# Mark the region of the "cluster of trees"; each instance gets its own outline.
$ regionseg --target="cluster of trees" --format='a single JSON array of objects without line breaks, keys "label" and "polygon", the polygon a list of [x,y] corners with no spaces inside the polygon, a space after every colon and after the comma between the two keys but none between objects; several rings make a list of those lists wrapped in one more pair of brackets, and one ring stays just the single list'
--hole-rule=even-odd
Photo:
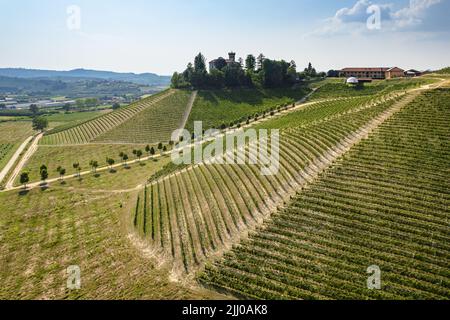
[{"label": "cluster of trees", "polygon": [[185,71],[182,73],[175,72],[172,78],[172,87],[177,88],[185,88],[192,87],[197,89],[200,88],[247,87],[258,87],[273,88],[291,86],[302,79],[320,76],[324,76],[325,74],[318,74],[311,64],[311,62],[304,72],[297,72],[297,67],[295,61],[287,62],[281,59],[280,61],[268,59],[261,53],[257,58],[253,55],[248,55],[245,61],[241,58],[234,62],[228,62],[222,58],[215,60],[214,67],[208,72],[206,66],[206,58],[200,53],[194,58],[194,64],[189,63]]}]

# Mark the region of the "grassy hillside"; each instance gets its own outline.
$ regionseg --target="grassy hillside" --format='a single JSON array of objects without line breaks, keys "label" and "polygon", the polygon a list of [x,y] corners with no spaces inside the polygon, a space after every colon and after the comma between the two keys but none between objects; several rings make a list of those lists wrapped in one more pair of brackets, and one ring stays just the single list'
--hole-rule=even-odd
[{"label": "grassy hillside", "polygon": [[188,91],[177,90],[175,93],[150,107],[143,110],[135,115],[127,121],[119,125],[113,129],[98,136],[94,141],[99,142],[146,143],[154,144],[160,142],[168,143],[170,139],[172,132],[180,127],[192,92]]},{"label": "grassy hillside", "polygon": [[[113,158],[117,164],[122,162],[119,156],[120,152],[126,153],[131,161],[136,159],[132,152],[134,149],[143,151],[145,154],[145,145],[114,144],[104,145],[62,146],[64,147],[40,146],[27,163],[23,171],[29,172],[30,181],[40,181],[40,167],[44,164],[48,167],[49,178],[56,178],[60,176],[56,170],[60,166],[66,169],[67,176],[77,172],[73,167],[73,163],[78,162],[84,171],[90,170],[90,160],[98,161],[100,166],[107,166],[106,158]],[[15,184],[19,184],[18,179]]]},{"label": "grassy hillside", "polygon": [[171,89],[145,99],[139,101],[128,106],[89,121],[84,122],[81,124],[73,124],[73,127],[66,128],[63,131],[55,133],[51,132],[42,139],[41,144],[44,145],[82,144],[88,143],[105,133],[113,129],[123,123],[129,120],[139,113],[148,108],[150,108],[174,93]]},{"label": "grassy hillside", "polygon": [[305,96],[310,90],[304,87],[296,89],[247,89],[225,90],[203,90],[199,92],[188,121],[187,129],[192,131],[194,121],[203,121],[203,126],[205,130],[212,128],[219,128],[223,124],[229,125],[237,121],[241,122],[245,122],[248,116],[253,116],[258,113],[260,114],[263,112],[281,105],[290,104],[299,100]]},{"label": "grassy hillside", "polygon": [[[158,265],[139,250],[127,236],[126,225],[123,220],[123,208],[130,200],[130,196],[124,193],[90,192],[85,190],[55,187],[44,191],[36,189],[25,195],[6,193],[0,194],[0,233],[2,241],[0,243],[0,276],[2,283],[0,290],[0,299],[194,299],[202,299],[215,295],[183,286],[170,280],[168,271],[165,266]],[[71,264],[80,266],[82,283],[81,290],[68,290],[66,286],[67,276],[66,270]],[[92,181],[96,178],[86,178]]]},{"label": "grassy hillside", "polygon": [[16,150],[19,146],[25,139],[33,134],[33,131],[31,127],[31,122],[25,121],[15,121],[11,122],[0,122],[0,171],[5,166]]},{"label": "grassy hillside", "polygon": [[[298,191],[297,195],[287,207],[281,210],[263,227],[213,266],[207,268],[202,277],[204,282],[250,298],[274,299],[450,299],[450,288],[448,264],[450,257],[450,239],[448,231],[448,221],[450,198],[450,182],[448,174],[450,151],[450,131],[447,120],[450,116],[450,89],[444,89],[426,93],[395,115],[329,170],[307,189]],[[381,268],[382,290],[367,290],[367,268],[375,264]]]}]

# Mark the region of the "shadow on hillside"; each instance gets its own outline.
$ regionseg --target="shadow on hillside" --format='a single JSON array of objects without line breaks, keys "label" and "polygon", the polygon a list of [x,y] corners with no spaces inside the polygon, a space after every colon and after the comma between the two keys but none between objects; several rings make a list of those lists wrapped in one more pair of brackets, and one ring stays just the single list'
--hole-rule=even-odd
[{"label": "shadow on hillside", "polygon": [[213,105],[218,105],[222,101],[227,101],[235,104],[242,103],[252,105],[262,104],[264,99],[271,98],[275,98],[279,99],[284,98],[290,98],[296,100],[305,95],[304,87],[302,86],[296,89],[291,89],[290,87],[271,89],[238,89],[216,90],[201,91],[199,94],[203,100]]}]

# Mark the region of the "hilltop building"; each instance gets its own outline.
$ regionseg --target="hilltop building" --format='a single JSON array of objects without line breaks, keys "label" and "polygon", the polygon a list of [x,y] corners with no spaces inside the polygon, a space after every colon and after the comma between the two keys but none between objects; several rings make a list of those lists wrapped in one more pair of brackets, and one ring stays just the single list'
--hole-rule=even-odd
[{"label": "hilltop building", "polygon": [[354,77],[360,79],[367,79],[378,80],[391,79],[405,76],[405,72],[403,69],[396,67],[387,68],[381,67],[375,68],[345,68],[340,71],[340,76],[349,78],[350,77]]},{"label": "hilltop building", "polygon": [[234,64],[238,64],[238,62],[236,60],[236,53],[232,52],[231,52],[228,54],[229,58],[227,59],[222,58],[224,57],[220,57],[216,59],[209,62],[209,66],[210,70],[217,69],[221,68],[220,64],[221,62],[219,61],[225,61],[226,65]]}]

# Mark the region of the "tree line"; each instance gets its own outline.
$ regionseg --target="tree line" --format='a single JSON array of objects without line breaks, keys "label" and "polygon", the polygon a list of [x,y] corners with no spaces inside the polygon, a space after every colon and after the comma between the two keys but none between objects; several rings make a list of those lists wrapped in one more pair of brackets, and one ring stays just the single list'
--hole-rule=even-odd
[{"label": "tree line", "polygon": [[273,60],[266,58],[262,53],[257,57],[251,54],[246,57],[245,61],[241,58],[234,62],[227,61],[223,57],[213,61],[214,67],[207,71],[206,64],[206,60],[201,52],[194,59],[194,63],[189,63],[186,69],[182,73],[174,72],[171,83],[173,88],[192,88],[196,89],[209,88],[214,88],[218,89],[226,87],[230,88],[243,87],[252,87],[275,88],[291,86],[301,80],[306,79],[326,76],[326,73],[318,73],[311,63],[301,72],[297,72],[297,66],[294,60],[288,62],[284,60]]},{"label": "tree line", "polygon": [[[161,142],[155,147],[148,145],[144,149],[149,158],[155,156],[158,150],[161,156],[162,154],[168,151],[168,147]],[[49,176],[48,169],[47,165],[43,164],[39,170],[41,182],[44,186]],[[22,185],[25,190],[30,179],[28,170],[21,172],[19,180]],[[116,162],[113,158],[107,156],[105,162],[108,167],[111,174],[116,172],[113,168]],[[118,155],[124,166],[128,168],[128,162],[130,158],[127,153],[121,151]],[[141,164],[141,159],[144,154],[144,151],[139,149],[134,149],[132,152],[136,160]],[[92,160],[88,163],[92,173],[97,174],[97,170],[100,165],[98,161]],[[59,175],[59,178],[62,184],[67,171],[64,167],[58,166],[56,171]],[[79,162],[75,162],[72,166],[76,172],[76,176],[81,180],[81,175],[82,167]],[[168,146],[173,146],[174,142],[170,141]]]}]

